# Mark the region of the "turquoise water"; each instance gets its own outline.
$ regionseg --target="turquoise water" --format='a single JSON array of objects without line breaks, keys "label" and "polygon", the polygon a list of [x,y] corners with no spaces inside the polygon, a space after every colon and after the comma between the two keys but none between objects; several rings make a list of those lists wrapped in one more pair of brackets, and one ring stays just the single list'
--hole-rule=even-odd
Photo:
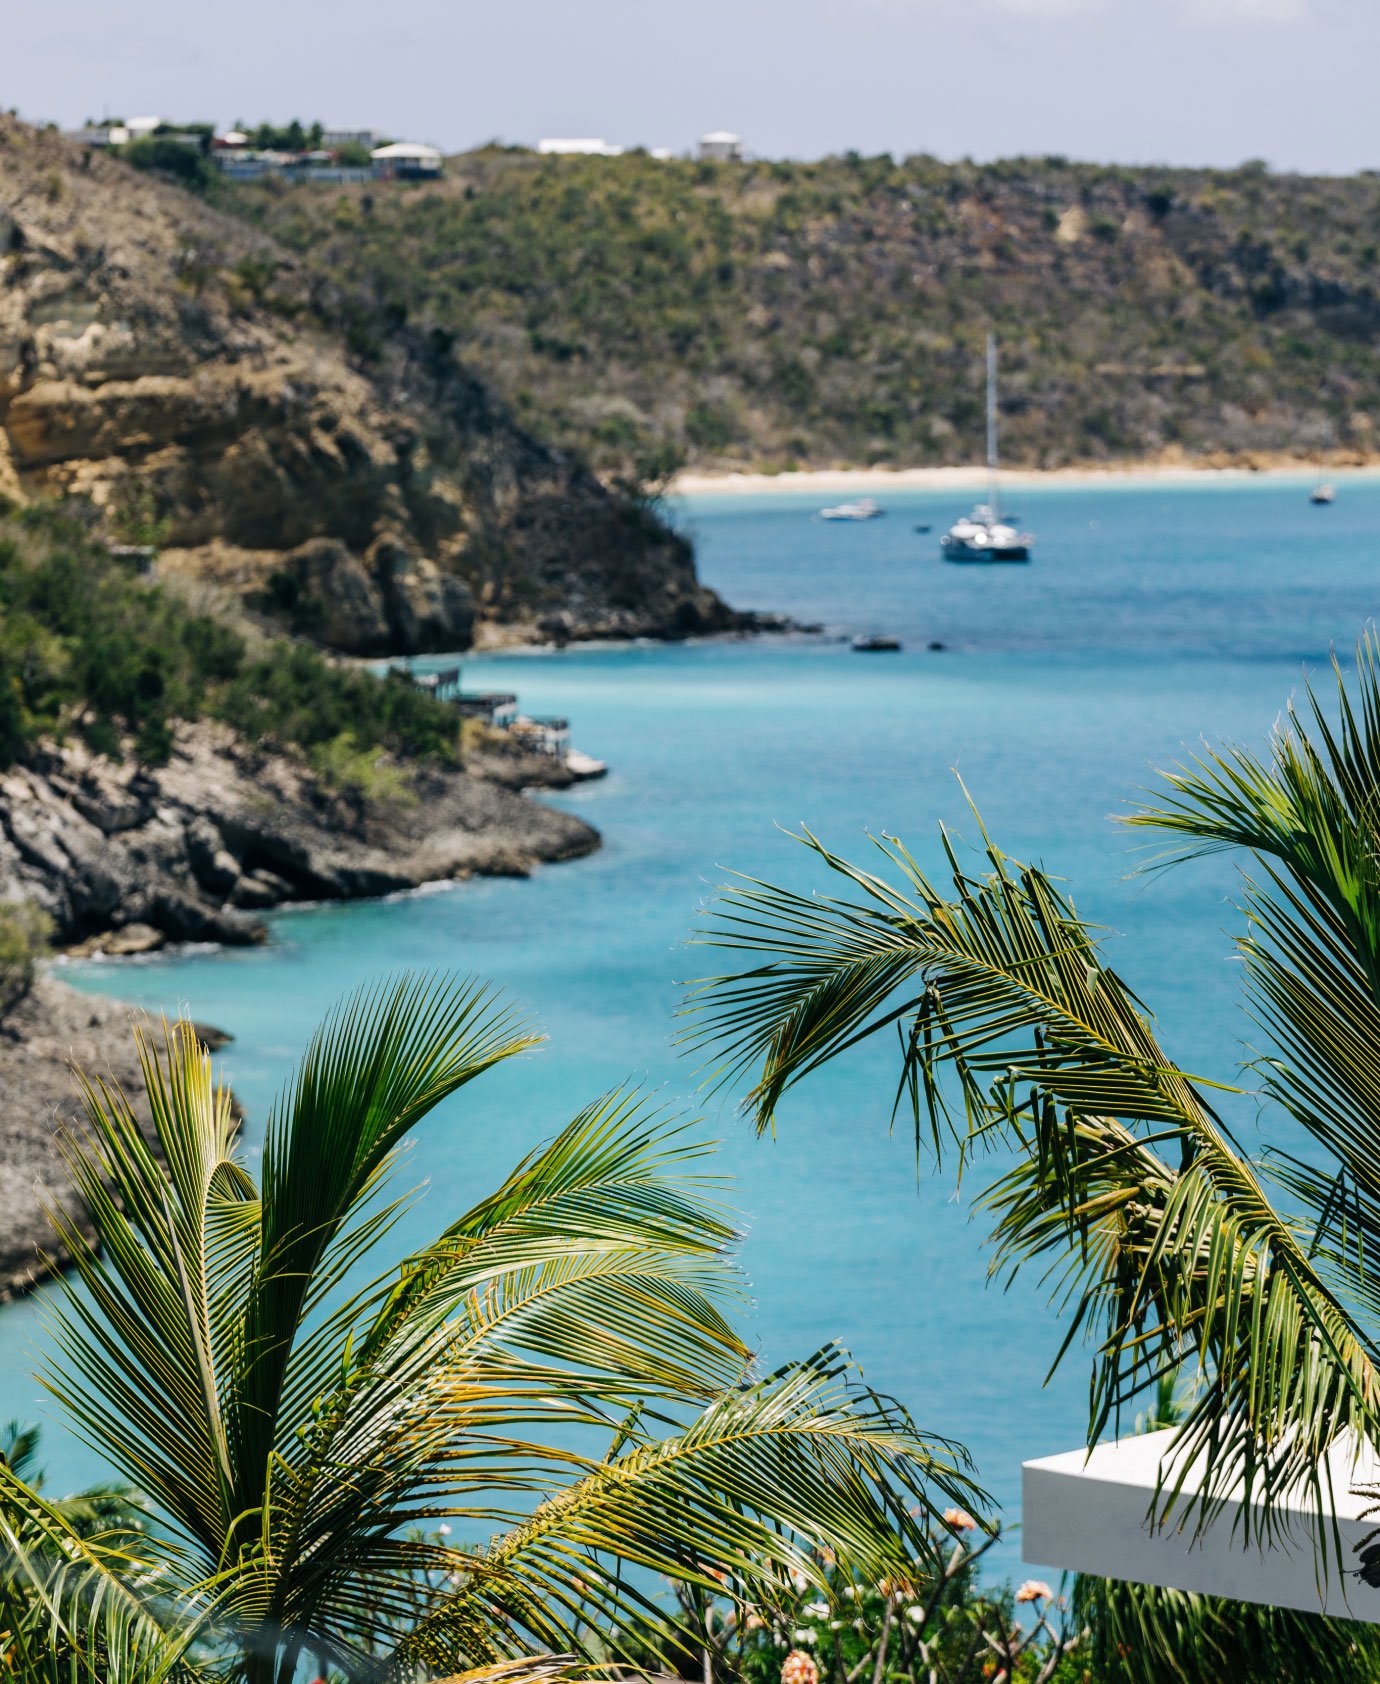
[{"label": "turquoise water", "polygon": [[[781,639],[517,654],[467,662],[466,684],[517,690],[530,711],[569,714],[578,746],[610,760],[612,776],[564,798],[605,833],[600,854],[520,881],[477,882],[395,901],[289,912],[275,918],[270,948],[63,967],[78,985],[192,1013],[235,1034],[224,1063],[248,1109],[251,1150],[271,1095],[326,1006],[352,984],[396,966],[450,967],[494,978],[525,1004],[551,1037],[542,1053],[496,1074],[449,1106],[417,1140],[413,1167],[431,1186],[402,1239],[424,1239],[599,1091],[633,1079],[682,1110],[696,1107],[694,1067],[670,1045],[680,984],[713,961],[683,944],[698,910],[730,868],[801,882],[808,861],[775,827],[806,823],[838,850],[864,853],[866,828],[899,832],[927,859],[940,817],[971,833],[955,767],[1007,850],[1042,860],[1074,883],[1080,909],[1114,931],[1117,964],[1160,1014],[1168,1046],[1191,1069],[1230,1078],[1248,1025],[1234,1009],[1232,873],[1222,861],[1132,884],[1128,839],[1107,817],[1203,732],[1259,742],[1303,671],[1349,645],[1380,599],[1380,480],[1355,480],[1330,510],[1307,506],[1303,481],[1023,491],[1016,507],[1039,537],[1031,568],[948,568],[913,524],[951,520],[962,497],[890,494],[888,518],[862,526],[822,525],[805,518],[822,498],[696,498],[681,514],[698,539],[703,575],[735,603],[784,610],[847,632],[893,629],[907,642],[903,655],[856,656],[839,642]],[[922,1424],[964,1439],[1011,1522],[1016,1520],[1020,1459],[1080,1441],[1087,1363],[1075,1356],[1047,1388],[1041,1384],[1057,1338],[1035,1282],[988,1288],[981,1234],[945,1182],[918,1176],[911,1139],[888,1134],[889,1062],[868,1054],[832,1070],[787,1106],[778,1140],[757,1142],[726,1103],[706,1107],[749,1232],[742,1254],[752,1290],[751,1325],[768,1362],[844,1337],[875,1384],[904,1398]],[[44,1408],[27,1370],[42,1347],[38,1298],[0,1313],[0,1419]],[[53,1483],[68,1487],[98,1472],[88,1451],[48,1428]]]}]

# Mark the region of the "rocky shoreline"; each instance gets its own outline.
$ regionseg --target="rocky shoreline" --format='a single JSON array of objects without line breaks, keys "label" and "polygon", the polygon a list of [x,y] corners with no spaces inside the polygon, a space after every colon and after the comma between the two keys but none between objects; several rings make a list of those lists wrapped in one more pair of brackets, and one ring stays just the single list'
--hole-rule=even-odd
[{"label": "rocky shoreline", "polygon": [[[82,1125],[83,1103],[75,1069],[117,1085],[128,1097],[144,1130],[151,1133],[152,1125],[133,1032],[142,1015],[125,1003],[82,992],[51,977],[40,976],[0,1023],[0,1268],[0,1304],[20,1296],[72,1260],[50,1225],[46,1209],[61,1200],[66,1178],[56,1145],[59,1134]],[[196,1032],[213,1051],[228,1040],[222,1033],[199,1025]]]},{"label": "rocky shoreline", "polygon": [[266,939],[262,912],[291,902],[364,898],[472,875],[526,875],[538,864],[577,858],[599,847],[599,833],[576,817],[541,805],[513,785],[562,781],[559,768],[527,755],[522,766],[477,764],[462,770],[393,767],[386,790],[370,795],[332,789],[298,760],[241,743],[225,727],[204,723],[178,726],[173,755],[157,770],[114,764],[74,744],[55,749],[0,776],[0,895],[33,902],[52,920],[54,944],[84,952],[132,953],[183,940],[246,945]]},{"label": "rocky shoreline", "polygon": [[[169,763],[154,770],[120,766],[70,744],[0,775],[0,897],[33,902],[51,918],[54,943],[76,954],[130,955],[184,940],[242,944],[267,939],[262,912],[294,901],[363,898],[470,875],[525,875],[538,864],[576,858],[599,847],[599,834],[582,820],[529,799],[530,786],[559,787],[572,781],[556,762],[486,743],[461,772],[399,767],[386,799],[332,791],[298,761],[243,745],[224,726],[180,725]],[[81,1122],[82,1102],[74,1067],[124,1089],[145,1129],[152,1126],[132,1029],[142,1015],[125,1003],[83,992],[45,974],[0,1019],[0,1304],[20,1295],[71,1261],[45,1214],[65,1185],[56,1137]],[[227,1037],[198,1025],[203,1042],[215,1048]]]}]

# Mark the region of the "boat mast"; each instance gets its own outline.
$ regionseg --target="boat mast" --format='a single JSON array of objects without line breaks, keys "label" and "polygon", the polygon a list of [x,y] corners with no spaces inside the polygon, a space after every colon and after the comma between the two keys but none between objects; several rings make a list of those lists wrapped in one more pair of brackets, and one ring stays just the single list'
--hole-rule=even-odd
[{"label": "boat mast", "polygon": [[987,462],[989,481],[989,495],[988,500],[994,524],[999,518],[997,479],[998,461],[997,426],[997,356],[995,335],[990,331],[987,336],[986,355],[986,370],[987,382],[986,407]]}]

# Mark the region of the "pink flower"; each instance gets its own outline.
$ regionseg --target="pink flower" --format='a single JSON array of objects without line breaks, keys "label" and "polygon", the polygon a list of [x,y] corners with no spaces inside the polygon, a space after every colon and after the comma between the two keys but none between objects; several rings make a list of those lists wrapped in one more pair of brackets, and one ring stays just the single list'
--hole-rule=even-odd
[{"label": "pink flower", "polygon": [[978,1523],[964,1510],[956,1506],[945,1510],[943,1516],[944,1523],[952,1530],[962,1532],[975,1529]]},{"label": "pink flower", "polygon": [[1054,1595],[1052,1588],[1044,1581],[1028,1580],[1022,1583],[1015,1594],[1015,1602],[1020,1603],[1034,1602],[1041,1600],[1051,1600]]}]

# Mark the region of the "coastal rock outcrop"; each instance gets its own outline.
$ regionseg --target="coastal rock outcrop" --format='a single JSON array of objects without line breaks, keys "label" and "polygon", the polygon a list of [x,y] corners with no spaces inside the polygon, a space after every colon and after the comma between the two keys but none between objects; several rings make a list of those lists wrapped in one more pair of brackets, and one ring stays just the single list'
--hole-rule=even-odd
[{"label": "coastal rock outcrop", "polygon": [[[151,1120],[133,1032],[139,1014],[124,1003],[77,990],[51,977],[40,977],[0,1021],[0,1304],[21,1294],[70,1257],[48,1222],[46,1207],[61,1203],[66,1176],[56,1149],[57,1133],[82,1127],[83,1105],[74,1067],[119,1086],[129,1098],[142,1127],[151,1134]],[[198,1025],[197,1032],[212,1050],[224,1043],[225,1036]]]},{"label": "coastal rock outcrop", "polygon": [[461,649],[473,638],[681,636],[747,624],[697,580],[691,546],[637,499],[607,488],[570,456],[535,442],[461,365],[447,337],[377,315],[377,305],[334,293],[270,240],[175,187],[4,116],[0,120],[0,496],[82,493],[106,513],[113,536],[163,546],[162,568],[228,588],[251,607],[328,646],[354,655]]},{"label": "coastal rock outcrop", "polygon": [[427,768],[401,769],[387,801],[335,791],[297,760],[246,746],[223,726],[179,725],[168,764],[153,770],[106,760],[73,743],[51,750],[0,775],[0,896],[34,902],[51,918],[58,943],[111,952],[143,951],[169,941],[209,941],[242,944],[264,939],[260,911],[286,902],[375,896],[472,874],[521,875],[538,863],[575,858],[598,847],[598,833],[573,815],[546,807],[495,781],[471,773]]}]

